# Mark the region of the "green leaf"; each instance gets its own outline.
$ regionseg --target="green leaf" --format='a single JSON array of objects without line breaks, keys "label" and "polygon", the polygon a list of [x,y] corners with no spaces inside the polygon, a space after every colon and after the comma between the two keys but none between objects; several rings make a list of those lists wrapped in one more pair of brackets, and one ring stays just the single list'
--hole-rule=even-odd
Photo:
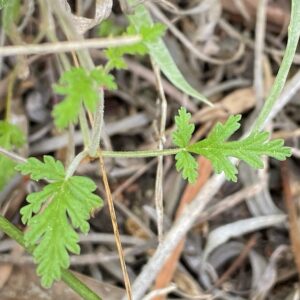
[{"label": "green leaf", "polygon": [[157,23],[147,27],[143,26],[140,32],[137,32],[134,26],[128,26],[125,35],[128,36],[139,34],[142,36],[142,41],[138,43],[131,45],[110,48],[104,51],[105,54],[108,60],[108,66],[111,70],[113,68],[120,69],[124,69],[128,67],[124,59],[124,55],[144,55],[149,52],[146,43],[158,39],[163,33],[166,27],[159,23]]},{"label": "green leaf", "polygon": [[182,151],[178,153],[177,153],[175,157],[176,161],[176,167],[177,171],[182,171],[182,176],[183,178],[188,180],[189,183],[194,183],[196,180],[198,176],[198,171],[197,173],[198,168],[198,164],[194,157],[189,153],[186,151]]},{"label": "green leaf", "polygon": [[104,87],[110,90],[116,90],[117,88],[117,86],[114,80],[114,79],[113,75],[105,73],[104,69],[100,68],[101,69],[95,69],[91,71],[90,76],[95,82],[100,84]]},{"label": "green leaf", "polygon": [[[7,150],[12,150],[15,148],[20,148],[25,142],[25,138],[23,132],[16,126],[6,121],[0,121],[0,146]],[[2,155],[0,157],[0,170],[2,170],[0,173],[0,190],[2,190],[5,185],[9,180],[15,173],[15,170],[14,170],[16,163],[10,159]]]},{"label": "green leaf", "polygon": [[[191,114],[187,112],[185,108],[181,107],[178,111],[178,115],[175,117],[176,129],[172,135],[172,140],[175,145],[181,148],[186,148],[189,144],[191,138],[195,128],[195,125],[190,123]],[[193,183],[196,181],[198,174],[198,164],[194,157],[189,153],[184,150],[176,154],[175,158],[176,162],[176,167],[177,171],[182,171],[182,177],[188,180],[189,183]]]},{"label": "green leaf", "polygon": [[8,158],[3,155],[1,155],[0,158],[0,170],[6,170],[4,171],[0,171],[0,191],[5,187],[6,183],[8,183],[10,179],[14,176],[15,172],[14,167],[15,169],[16,164],[15,162]]},{"label": "green leaf", "polygon": [[[98,208],[102,205],[102,199],[93,193],[96,189],[95,183],[88,178],[78,176],[74,176],[64,181],[64,171],[61,163],[49,157],[44,156],[44,163],[37,163],[35,159],[30,158],[28,165],[24,164],[22,169],[26,174],[30,173],[32,178],[41,179],[51,178],[54,182],[49,184],[41,191],[30,194],[27,198],[28,205],[24,206],[21,210],[22,222],[28,225],[28,229],[25,234],[25,242],[27,247],[35,246],[33,254],[35,260],[38,265],[37,270],[38,275],[41,276],[42,285],[45,287],[50,287],[54,281],[60,279],[62,270],[68,268],[70,263],[69,252],[79,254],[80,248],[78,244],[79,238],[76,229],[84,233],[89,232],[89,225],[88,220],[92,211]],[[42,177],[48,167],[49,174],[47,177]],[[29,171],[30,166],[33,168],[31,173]]]},{"label": "green leaf", "polygon": [[195,128],[195,125],[190,123],[191,115],[191,114],[187,112],[185,108],[181,107],[178,112],[178,116],[175,116],[176,130],[173,132],[172,137],[173,143],[177,146],[183,148],[185,148],[189,143]]},{"label": "green leaf", "polygon": [[13,25],[17,22],[20,16],[20,0],[16,0],[4,1],[2,0],[3,9],[2,16],[2,22],[5,33],[8,35],[12,34],[11,30]]},{"label": "green leaf", "polygon": [[116,87],[113,76],[106,73],[103,68],[98,68],[88,72],[82,68],[74,68],[64,73],[59,80],[59,84],[54,86],[54,89],[58,94],[65,95],[65,99],[54,107],[53,114],[56,126],[61,129],[66,128],[71,123],[77,123],[78,117],[82,104],[84,104],[86,108],[92,112],[95,112],[99,100],[100,102],[99,93],[99,87],[104,87],[110,89],[115,89]]},{"label": "green leaf", "polygon": [[142,37],[143,44],[144,43],[147,47],[147,43],[156,42],[164,35],[166,31],[166,27],[164,24],[160,23],[153,23],[151,24],[149,23],[141,26],[139,31],[136,31],[136,27],[135,30],[135,34],[139,33]]},{"label": "green leaf", "polygon": [[256,132],[241,140],[237,141],[226,141],[229,137],[239,129],[240,125],[239,123],[241,116],[237,115],[238,116],[231,116],[224,124],[218,123],[216,125],[206,139],[205,139],[187,147],[187,151],[202,155],[209,159],[211,162],[217,174],[223,172],[228,180],[237,181],[236,175],[238,171],[234,165],[230,160],[230,157],[234,157],[244,161],[254,168],[258,169],[263,167],[262,155],[266,155],[279,160],[284,160],[291,155],[291,148],[283,146],[283,140],[279,139],[268,141],[269,135],[267,132]]},{"label": "green leaf", "polygon": [[65,171],[63,165],[60,161],[56,160],[51,156],[44,155],[46,156],[43,157],[44,161],[44,162],[41,161],[35,158],[29,158],[26,163],[21,164],[17,165],[16,170],[20,171],[23,175],[27,175],[30,174],[31,179],[36,180],[44,179],[56,181],[59,180],[63,180],[65,176]]},{"label": "green leaf", "polygon": [[126,52],[121,48],[121,49],[118,47],[114,48],[110,48],[104,51],[104,53],[108,61],[108,65],[110,69],[126,69],[127,67],[127,65],[123,57],[123,56]]},{"label": "green leaf", "polygon": [[33,193],[28,195],[26,199],[29,204],[23,207],[20,211],[20,212],[22,216],[22,220],[23,224],[25,224],[29,222],[33,215],[34,214],[38,213],[40,210],[42,205],[56,192],[56,185],[54,184],[50,184],[46,186],[45,186],[43,190],[42,191]]},{"label": "green leaf", "polygon": [[99,36],[104,37],[115,36],[120,34],[124,32],[124,27],[120,26],[111,20],[109,19],[105,19],[107,20],[103,20],[98,27],[98,32]]},{"label": "green leaf", "polygon": [[6,7],[6,5],[8,2],[8,0],[0,0],[0,9],[2,9],[5,5]]},{"label": "green leaf", "polygon": [[19,128],[15,125],[8,123],[10,122],[4,121],[0,121],[0,143],[1,147],[6,148],[4,149],[10,150],[14,147],[21,147],[25,142],[25,138],[23,133],[20,128]]},{"label": "green leaf", "polygon": [[[207,104],[212,105],[210,101],[206,97],[202,95],[197,91],[187,82],[178,68],[175,63],[168,49],[161,38],[156,39],[148,41],[144,41],[147,47],[152,58],[155,62],[160,68],[166,77],[179,89],[188,95],[194,97],[199,100]],[[147,9],[143,4],[135,5],[135,13],[132,15],[127,15],[130,22],[135,28],[138,33],[142,32],[143,28],[147,27],[151,27],[153,23],[152,19]],[[129,5],[133,5],[137,3],[133,0],[128,0]]]}]

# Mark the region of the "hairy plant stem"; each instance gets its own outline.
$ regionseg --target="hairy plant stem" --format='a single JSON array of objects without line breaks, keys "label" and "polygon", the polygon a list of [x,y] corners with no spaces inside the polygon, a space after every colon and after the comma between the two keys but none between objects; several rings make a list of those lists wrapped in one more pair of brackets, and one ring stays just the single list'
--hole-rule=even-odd
[{"label": "hairy plant stem", "polygon": [[152,150],[132,151],[101,151],[101,153],[103,157],[116,158],[136,158],[151,157],[155,157],[171,155],[175,155],[180,152],[186,150],[183,148],[175,148],[173,149]]},{"label": "hairy plant stem", "polygon": [[[173,149],[152,150],[130,151],[101,151],[101,156],[109,158],[141,158],[165,156],[171,155],[175,155],[182,151],[186,151],[186,148],[171,148]],[[72,173],[71,169],[76,170],[81,160],[88,156],[87,150],[84,150],[75,157],[73,161],[70,165],[67,173],[71,174]],[[20,156],[1,147],[0,148],[0,153],[13,160],[19,163],[24,163],[28,160]],[[73,167],[72,163],[74,163]]]},{"label": "hairy plant stem", "polygon": [[84,108],[83,109],[83,105],[80,110],[79,117],[79,122],[81,131],[83,138],[84,145],[85,149],[89,148],[91,144],[91,140],[90,131],[87,120]]},{"label": "hairy plant stem", "polygon": [[75,156],[75,157],[70,164],[66,172],[65,180],[66,178],[66,180],[72,176],[74,174],[80,163],[88,154],[88,152],[89,151],[85,150]]},{"label": "hairy plant stem", "polygon": [[[79,295],[86,300],[100,300],[102,299],[98,296],[68,270],[62,270],[62,280]],[[0,215],[0,230],[2,231],[19,244],[26,249],[28,253],[32,254],[34,250],[34,247],[26,247],[25,244],[23,233],[15,226],[4,217]]]},{"label": "hairy plant stem", "polygon": [[94,116],[94,122],[92,132],[92,138],[91,143],[88,150],[91,157],[96,157],[97,155],[97,151],[99,147],[100,143],[102,127],[103,127],[104,106],[104,92],[102,88],[100,91],[100,100],[98,103],[96,112]]},{"label": "hairy plant stem", "polygon": [[[138,158],[157,157],[171,155],[175,155],[180,152],[186,150],[183,148],[176,148],[172,149],[153,150],[131,151],[101,151],[101,155],[104,157],[113,158]],[[70,178],[74,173],[82,160],[89,155],[89,156],[94,157],[96,156],[90,156],[88,149],[79,153],[73,160],[70,164],[66,172],[66,179]],[[98,148],[96,148],[97,157],[98,155]],[[1,153],[1,148],[0,147],[0,151]],[[2,152],[4,155],[5,153]]]},{"label": "hairy plant stem", "polygon": [[252,132],[256,131],[260,131],[263,127],[268,118],[273,107],[283,89],[291,66],[296,52],[299,39],[300,35],[300,0],[293,0],[292,3],[291,14],[291,18],[289,27],[288,32],[288,39],[286,49],[284,54],[283,59],[271,90],[269,95],[259,115],[252,128]]}]

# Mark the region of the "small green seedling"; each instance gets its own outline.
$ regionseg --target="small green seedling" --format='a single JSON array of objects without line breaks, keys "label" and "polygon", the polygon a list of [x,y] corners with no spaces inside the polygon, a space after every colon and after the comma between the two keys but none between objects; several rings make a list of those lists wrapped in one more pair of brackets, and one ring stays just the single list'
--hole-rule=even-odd
[{"label": "small green seedling", "polygon": [[[69,252],[79,254],[78,235],[76,229],[86,234],[89,230],[88,220],[91,212],[102,205],[102,199],[93,193],[96,189],[94,182],[88,178],[79,176],[68,177],[61,162],[50,156],[44,156],[44,161],[42,162],[34,158],[29,158],[26,163],[17,165],[16,169],[24,175],[30,175],[31,179],[36,181],[46,180],[50,183],[44,187],[42,191],[30,194],[27,198],[28,205],[21,209],[22,222],[28,225],[28,230],[25,234],[25,242],[28,247],[35,247],[33,254],[38,266],[37,272],[42,278],[42,284],[47,287],[51,286],[54,280],[61,279],[61,270],[69,267]],[[175,118],[176,128],[172,136],[173,142],[178,148],[174,150],[177,170],[182,172],[182,177],[192,183],[196,181],[198,174],[198,164],[191,153],[202,155],[211,161],[214,168],[217,173],[223,172],[228,180],[236,181],[237,167],[230,161],[230,157],[234,157],[244,161],[254,168],[263,168],[262,156],[266,155],[280,160],[284,160],[291,155],[291,149],[283,145],[283,139],[268,141],[269,134],[265,132],[254,133],[239,141],[227,141],[240,127],[240,115],[232,116],[223,124],[217,123],[207,138],[191,145],[190,141],[196,125],[190,123],[191,115],[182,107]],[[159,151],[143,151],[144,156],[156,156],[168,154],[168,149]],[[139,156],[139,151],[130,152],[130,157]],[[128,152],[122,151],[119,156],[128,157]],[[102,151],[104,156],[109,156],[106,151]]]},{"label": "small green seedling", "polygon": [[[25,142],[25,138],[23,133],[17,126],[12,124],[7,121],[0,121],[0,147],[1,147],[7,150],[14,150],[23,146]],[[0,170],[2,170],[0,173],[0,192],[6,184],[11,178],[15,173],[15,169],[16,163],[10,159],[2,155],[0,157]]]},{"label": "small green seedling", "polygon": [[[61,162],[50,156],[44,156],[42,161],[30,157],[25,163],[17,165],[16,170],[45,185],[40,191],[27,195],[28,204],[21,209],[22,222],[28,226],[24,238],[6,219],[0,216],[0,229],[23,245],[32,253],[37,264],[37,273],[42,277],[42,284],[46,287],[50,287],[54,281],[62,278],[70,264],[69,253],[80,254],[78,231],[86,233],[90,230],[88,221],[93,211],[101,207],[103,201],[96,193],[96,185],[90,178],[74,175],[81,160],[88,156],[96,157],[100,141],[103,112],[104,91],[117,89],[117,85],[113,76],[110,72],[114,69],[126,68],[125,55],[143,55],[148,53],[165,76],[179,89],[188,95],[210,105],[211,103],[188,83],[179,71],[162,39],[165,28],[160,24],[154,24],[148,11],[143,4],[135,5],[135,13],[128,16],[129,26],[125,31],[125,35],[140,34],[143,41],[134,45],[111,48],[104,51],[107,61],[106,65],[92,69],[89,65],[73,68],[66,68],[54,90],[65,98],[55,106],[52,113],[56,127],[62,131],[72,125],[79,123],[84,139],[84,150],[77,155],[66,169]],[[293,0],[288,42],[283,61],[270,94],[250,134],[238,141],[231,140],[232,136],[240,127],[241,115],[230,116],[224,124],[217,123],[206,138],[195,143],[190,142],[196,126],[190,122],[191,114],[181,107],[175,119],[176,128],[171,137],[176,148],[159,150],[131,151],[101,151],[102,157],[156,157],[166,155],[175,155],[176,168],[189,183],[193,183],[197,180],[198,168],[194,155],[201,155],[210,160],[216,173],[223,173],[228,180],[237,181],[237,169],[230,158],[237,158],[257,169],[263,167],[262,156],[269,156],[281,161],[291,156],[291,149],[283,145],[283,139],[269,140],[269,133],[262,130],[276,100],[282,90],[295,54],[300,34],[300,1]],[[20,130],[7,122],[0,121],[0,147],[13,151],[24,143],[24,136]],[[12,20],[17,21],[20,0],[12,0],[3,10],[3,21],[5,32],[10,31]],[[13,174],[14,162],[0,155],[0,168],[9,171],[0,173],[0,189]],[[85,290],[86,299],[100,299],[87,289],[81,286],[77,291]],[[84,61],[91,61],[90,57],[84,57],[89,52],[78,52],[79,61],[84,65]],[[87,112],[93,114],[94,120],[90,130],[86,117]],[[68,274],[68,283],[74,289],[76,279]],[[128,0],[129,5],[136,4],[136,0]],[[0,1],[0,8],[9,1]]]}]

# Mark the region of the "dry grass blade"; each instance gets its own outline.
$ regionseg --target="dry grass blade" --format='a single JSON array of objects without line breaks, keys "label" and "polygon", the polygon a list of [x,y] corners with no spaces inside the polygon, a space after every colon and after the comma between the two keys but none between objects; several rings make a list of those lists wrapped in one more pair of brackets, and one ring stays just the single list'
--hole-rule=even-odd
[{"label": "dry grass blade", "polygon": [[157,297],[161,296],[165,297],[167,294],[172,292],[176,290],[176,286],[171,284],[171,285],[165,288],[157,290],[155,290],[151,292],[147,295],[145,296],[143,300],[151,300],[158,299]]},{"label": "dry grass blade", "polygon": [[75,15],[71,13],[71,8],[67,0],[62,0],[61,2],[67,10],[71,16],[74,23],[74,25],[77,29],[78,32],[82,34],[86,32],[88,30],[94,27],[100,23],[110,15],[111,13],[113,2],[112,0],[96,0],[94,12],[94,17],[92,18],[88,18],[80,16]]},{"label": "dry grass blade", "polygon": [[21,163],[25,163],[27,160],[24,158],[16,154],[1,147],[0,148],[0,154],[2,154],[15,161]]},{"label": "dry grass blade", "polygon": [[113,228],[114,233],[118,252],[122,270],[123,274],[126,291],[128,299],[128,300],[132,300],[132,295],[131,286],[127,270],[123,251],[119,232],[117,220],[115,211],[112,197],[111,192],[109,185],[107,176],[104,163],[103,158],[101,154],[101,150],[99,150],[98,153],[99,162],[102,175],[109,209]]},{"label": "dry grass blade", "polygon": [[134,44],[142,40],[139,36],[133,36],[131,37],[107,38],[100,38],[88,39],[80,41],[65,41],[53,43],[33,44],[22,45],[10,46],[5,46],[0,48],[0,57],[13,56],[19,55],[48,54],[60,53],[64,52],[68,52],[91,48],[98,49],[112,47],[118,47],[121,45],[129,45]]},{"label": "dry grass blade", "polygon": [[257,241],[257,238],[254,234],[248,241],[238,257],[237,258],[232,264],[222,275],[217,281],[214,285],[214,287],[218,287],[222,285],[240,266],[245,260],[247,257],[252,248],[255,246]]},{"label": "dry grass blade", "polygon": [[[156,172],[155,193],[155,202],[157,219],[158,235],[158,239],[160,243],[163,239],[163,218],[164,214],[163,201],[163,156],[158,157],[158,163]],[[164,91],[159,67],[152,60],[152,64],[156,80],[156,83],[159,96],[160,104],[160,111],[161,116],[160,121],[160,125],[158,131],[159,136],[158,147],[159,150],[163,150],[163,145],[166,139],[165,134],[166,121],[167,109],[167,102]]]},{"label": "dry grass blade", "polygon": [[264,56],[264,52],[263,54],[265,36],[266,18],[266,12],[267,0],[260,0],[258,6],[257,10],[256,31],[255,52],[254,75],[254,85],[256,96],[257,104],[258,104],[256,109],[260,109],[263,105],[264,91],[263,65],[262,63]]},{"label": "dry grass blade", "polygon": [[286,215],[270,215],[268,216],[264,216],[244,219],[237,221],[221,226],[210,232],[210,233],[207,239],[207,243],[203,255],[203,260],[207,259],[211,252],[218,247],[232,238],[237,237],[262,229],[274,226],[283,223],[286,219]]},{"label": "dry grass blade", "polygon": [[287,250],[287,246],[283,245],[281,245],[273,252],[270,258],[269,263],[253,291],[252,295],[250,297],[254,300],[263,300],[269,298],[268,295],[269,292],[272,288],[276,282],[277,276],[278,276],[277,265],[278,260],[282,257],[284,252]]},{"label": "dry grass blade", "polygon": [[287,211],[289,223],[289,231],[291,243],[292,250],[294,255],[294,259],[296,264],[297,269],[299,278],[300,278],[300,231],[297,213],[296,212],[297,209],[295,205],[295,195],[292,194],[290,183],[290,177],[288,169],[288,165],[287,162],[281,162],[281,171],[283,188],[284,198],[285,203]]}]

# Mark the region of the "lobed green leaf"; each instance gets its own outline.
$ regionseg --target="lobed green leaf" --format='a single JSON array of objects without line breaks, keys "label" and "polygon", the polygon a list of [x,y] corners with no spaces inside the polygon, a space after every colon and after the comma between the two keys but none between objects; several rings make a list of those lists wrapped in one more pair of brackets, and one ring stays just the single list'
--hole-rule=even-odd
[{"label": "lobed green leaf", "polygon": [[198,164],[194,157],[189,153],[186,151],[182,151],[178,153],[177,153],[175,157],[176,163],[176,167],[177,171],[182,172],[182,176],[183,178],[188,180],[189,183],[193,183],[196,181],[198,174]]},{"label": "lobed green leaf", "polygon": [[[96,189],[95,183],[88,178],[77,176],[73,176],[66,180],[64,178],[65,173],[62,164],[51,157],[45,155],[44,163],[30,157],[27,164],[23,164],[20,170],[26,174],[30,174],[32,178],[36,180],[49,178],[54,181],[46,186],[41,191],[30,194],[27,198],[28,205],[21,209],[22,222],[28,225],[28,230],[25,234],[25,242],[27,246],[36,246],[33,255],[35,260],[38,265],[37,272],[41,277],[42,285],[46,287],[50,287],[54,280],[60,280],[62,269],[68,268],[70,263],[69,252],[79,254],[80,248],[78,244],[79,238],[75,228],[86,234],[89,230],[89,225],[88,220],[92,211],[102,205],[102,199],[93,193]],[[48,168],[49,175],[45,174]]]},{"label": "lobed green leaf", "polygon": [[6,157],[2,155],[0,157],[0,170],[3,170],[1,171],[0,172],[0,191],[2,190],[9,181],[14,175],[15,173],[15,169],[16,163],[9,158]]},{"label": "lobed green leaf", "polygon": [[190,123],[191,115],[191,114],[187,112],[185,108],[181,107],[178,112],[178,116],[175,116],[176,129],[173,133],[172,136],[173,143],[177,146],[183,148],[185,148],[189,143],[195,128],[195,125]]},{"label": "lobed green leaf", "polygon": [[[6,121],[0,121],[0,146],[7,150],[12,150],[15,148],[20,148],[25,142],[25,137],[22,131],[17,126],[10,123]],[[2,190],[5,185],[9,180],[15,173],[15,169],[16,163],[10,159],[2,155],[0,157],[0,169],[2,170],[0,173],[0,190]]]},{"label": "lobed green leaf", "polygon": [[0,121],[0,143],[1,147],[6,148],[4,149],[10,150],[15,147],[18,148],[22,146],[25,142],[25,140],[24,133],[15,125],[8,123],[10,122],[4,121]]},{"label": "lobed green leaf", "polygon": [[124,69],[128,67],[124,59],[124,55],[144,55],[149,52],[146,43],[157,39],[164,33],[165,28],[162,24],[158,23],[147,27],[145,26],[142,27],[140,32],[137,32],[134,26],[130,25],[124,34],[127,36],[139,34],[142,36],[142,41],[138,43],[131,45],[110,48],[104,51],[105,54],[108,60],[107,68],[112,69],[114,68],[119,69]]},{"label": "lobed green leaf", "polygon": [[188,151],[204,156],[211,161],[216,173],[224,172],[225,175],[228,180],[237,181],[236,173],[238,172],[235,166],[230,160],[230,157],[234,157],[245,162],[255,169],[263,168],[262,156],[269,156],[279,160],[284,160],[291,155],[291,150],[289,147],[283,146],[283,140],[278,139],[269,141],[269,134],[266,132],[256,132],[241,140],[237,141],[226,141],[230,136],[237,131],[240,126],[239,121],[241,116],[231,116],[224,124],[218,123],[213,129],[206,139],[205,139],[187,147]]},{"label": "lobed green leaf", "polygon": [[106,73],[103,68],[97,68],[89,72],[82,68],[72,68],[72,69],[64,73],[61,77],[58,84],[53,87],[56,93],[66,96],[63,101],[55,106],[53,111],[53,115],[56,126],[61,129],[65,128],[72,123],[77,123],[79,113],[83,104],[90,112],[95,112],[97,104],[100,100],[99,95],[99,88],[104,87],[111,90],[116,89],[116,84],[112,75]]},{"label": "lobed green leaf", "polygon": [[23,207],[20,211],[22,218],[23,225],[29,222],[33,215],[33,214],[37,214],[41,209],[41,206],[49,199],[51,199],[51,195],[55,195],[57,188],[58,190],[57,183],[46,185],[42,191],[32,193],[28,195],[26,199],[29,204]]},{"label": "lobed green leaf", "polygon": [[44,162],[41,161],[35,158],[30,158],[24,163],[16,166],[16,170],[20,171],[23,175],[27,175],[30,174],[31,179],[35,180],[39,180],[43,179],[56,181],[63,180],[65,176],[65,172],[63,164],[60,161],[56,160],[51,156],[49,156],[45,155],[43,158]]},{"label": "lobed green leaf", "polygon": [[123,33],[125,28],[117,24],[110,19],[105,19],[107,20],[103,20],[98,27],[98,32],[99,36],[103,37],[107,37],[119,35]]}]

